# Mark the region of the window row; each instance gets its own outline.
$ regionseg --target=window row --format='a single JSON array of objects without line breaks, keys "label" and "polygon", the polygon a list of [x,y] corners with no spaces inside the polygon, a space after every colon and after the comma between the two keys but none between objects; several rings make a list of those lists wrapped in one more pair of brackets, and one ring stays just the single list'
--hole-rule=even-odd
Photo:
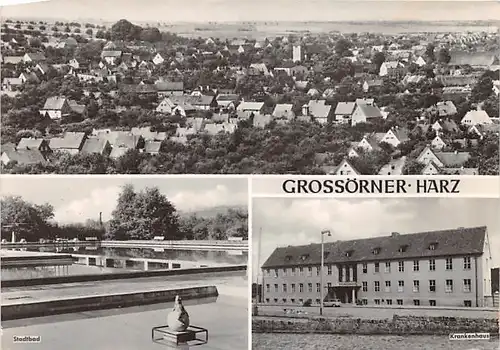
[{"label": "window row", "polygon": [[[463,270],[471,270],[471,257],[463,257]],[[445,258],[445,269],[449,271],[453,270],[453,258]],[[428,271],[436,271],[436,259],[428,259]],[[416,272],[420,271],[421,265],[421,260],[413,260],[413,271]],[[405,272],[405,261],[398,261],[398,272]],[[391,272],[391,262],[384,262],[384,272],[389,273]],[[380,270],[380,263],[375,261],[374,266],[374,272],[379,274]],[[362,273],[368,273],[368,264],[363,262],[362,267]]]},{"label": "window row", "polygon": [[[454,284],[452,279],[445,279],[445,292],[452,293],[454,289]],[[463,286],[463,292],[471,292],[471,279],[463,279],[462,288]],[[436,280],[428,280],[428,292],[436,292]],[[420,280],[413,280],[413,292],[417,293],[420,292]],[[397,292],[404,292],[405,284],[403,280],[399,280],[397,286]],[[373,291],[377,292],[381,292],[381,283],[378,281],[374,281],[373,286]],[[384,292],[391,292],[391,281],[385,281]],[[368,282],[364,281],[362,283],[362,292],[368,292]]]}]

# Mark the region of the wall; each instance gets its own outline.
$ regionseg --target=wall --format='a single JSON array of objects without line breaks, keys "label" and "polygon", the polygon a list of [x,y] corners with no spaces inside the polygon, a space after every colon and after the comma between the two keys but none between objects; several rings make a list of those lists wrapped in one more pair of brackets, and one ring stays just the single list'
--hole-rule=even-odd
[{"label": "wall", "polygon": [[252,332],[257,333],[319,333],[342,334],[379,335],[408,335],[412,334],[427,335],[445,335],[462,332],[471,333],[477,332],[498,334],[498,320],[490,319],[478,319],[446,317],[430,317],[400,316],[395,315],[393,319],[385,320],[353,319],[338,318],[336,319],[315,319],[311,320],[303,319],[278,319],[255,317],[252,320]]}]

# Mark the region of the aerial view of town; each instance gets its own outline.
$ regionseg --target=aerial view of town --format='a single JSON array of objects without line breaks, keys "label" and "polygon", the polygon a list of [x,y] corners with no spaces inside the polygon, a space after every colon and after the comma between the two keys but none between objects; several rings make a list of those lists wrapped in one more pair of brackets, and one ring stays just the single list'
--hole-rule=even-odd
[{"label": "aerial view of town", "polygon": [[[120,15],[121,19],[104,21],[96,10],[96,21],[68,18],[64,20],[24,19],[5,11],[1,29],[1,172],[16,174],[300,174],[359,175],[497,175],[499,171],[499,137],[500,49],[498,39],[498,21],[488,19],[471,21],[449,18],[447,22],[422,19],[418,22],[375,19],[356,22],[340,21],[241,21],[171,22],[159,12],[156,21],[139,21]],[[24,5],[23,18],[35,18],[39,7],[60,14],[55,3]],[[484,16],[499,14],[486,8],[481,9]]]}]

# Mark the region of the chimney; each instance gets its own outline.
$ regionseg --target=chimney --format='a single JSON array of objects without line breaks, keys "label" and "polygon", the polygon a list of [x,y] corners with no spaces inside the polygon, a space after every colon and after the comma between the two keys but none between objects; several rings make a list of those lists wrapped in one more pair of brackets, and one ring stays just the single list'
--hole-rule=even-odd
[{"label": "chimney", "polygon": [[397,232],[392,232],[391,235],[391,237],[398,237],[400,234]]}]

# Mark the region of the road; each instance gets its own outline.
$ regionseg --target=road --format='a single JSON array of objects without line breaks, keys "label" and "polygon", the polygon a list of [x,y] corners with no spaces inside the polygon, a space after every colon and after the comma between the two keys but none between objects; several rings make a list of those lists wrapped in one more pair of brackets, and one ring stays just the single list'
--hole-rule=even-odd
[{"label": "road", "polygon": [[35,286],[1,288],[1,301],[2,305],[10,305],[25,302],[47,301],[63,298],[74,298],[79,297],[126,293],[149,291],[172,288],[172,289],[215,285],[220,294],[239,295],[247,298],[248,292],[247,278],[244,272],[223,272],[217,273],[152,277],[102,281],[71,283]]},{"label": "road", "polygon": [[[209,329],[209,341],[205,345],[186,347],[169,346],[153,343],[151,339],[151,328],[157,326],[166,324],[167,315],[173,304],[160,304],[122,309],[86,312],[56,316],[3,322],[2,350],[22,350],[26,349],[49,350],[67,349],[76,350],[110,350],[115,349],[126,350],[149,349],[153,350],[172,349],[229,350],[248,349],[248,305],[247,298],[228,296],[223,294],[218,297],[216,302],[204,304],[186,305],[186,309],[190,315],[191,324]],[[41,336],[41,342],[37,344],[27,344],[13,343],[13,336]]]}]

